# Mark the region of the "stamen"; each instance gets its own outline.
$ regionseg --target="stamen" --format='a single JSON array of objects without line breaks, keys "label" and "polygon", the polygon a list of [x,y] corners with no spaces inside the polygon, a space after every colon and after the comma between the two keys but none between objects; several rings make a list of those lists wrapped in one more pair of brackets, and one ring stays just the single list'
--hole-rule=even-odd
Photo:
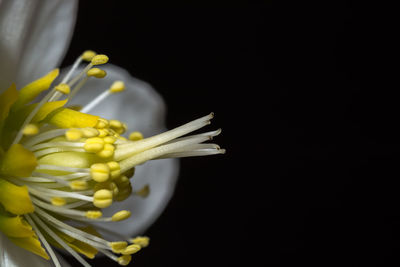
[{"label": "stamen", "polygon": [[96,55],[92,58],[91,63],[93,65],[99,65],[107,63],[109,59],[106,55],[100,54],[101,55]]},{"label": "stamen", "polygon": [[[70,87],[69,85],[64,83],[61,83],[56,86],[55,87],[56,90],[61,93],[65,95],[69,94],[70,92]],[[52,101],[51,99],[48,101]]]},{"label": "stamen", "polygon": [[104,78],[106,76],[107,72],[99,68],[92,68],[87,72],[87,76],[91,77],[100,78]]},{"label": "stamen", "polygon": [[125,87],[122,81],[117,81],[113,83],[110,88],[99,95],[84,107],[80,112],[87,113],[103,101],[110,95],[114,93],[121,92],[123,91]]},{"label": "stamen", "polygon": [[56,137],[64,135],[67,130],[65,129],[54,129],[56,130],[51,130],[40,133],[40,134],[30,138],[29,140],[23,142],[24,146],[28,148],[31,146]]},{"label": "stamen", "polygon": [[142,140],[143,138],[143,137],[142,133],[141,133],[137,131],[133,132],[129,135],[129,140],[134,141]]},{"label": "stamen", "polygon": [[42,228],[46,231],[46,233],[50,235],[54,240],[66,250],[77,260],[84,266],[87,267],[91,267],[83,258],[70,247],[55,233],[35,214],[33,213],[31,216],[40,226]]},{"label": "stamen", "polygon": [[83,60],[90,62],[97,53],[91,50],[86,50],[81,56],[80,58]]},{"label": "stamen", "polygon": [[61,265],[58,259],[53,250],[37,226],[34,222],[29,215],[30,214],[25,214],[24,216],[25,218],[32,227],[40,240],[43,244],[45,247],[47,252],[49,253],[52,260],[55,266],[56,267],[61,267]]},{"label": "stamen", "polygon": [[27,124],[23,130],[23,134],[27,136],[34,135],[38,134],[39,132],[39,127],[35,124],[28,124],[28,126]]},{"label": "stamen", "polygon": [[139,251],[140,251],[141,248],[142,247],[136,244],[132,244],[130,245],[126,248],[126,249],[121,252],[124,255],[129,255],[137,253]]},{"label": "stamen", "polygon": [[110,190],[102,189],[94,193],[93,198],[93,205],[99,208],[105,208],[109,207],[112,203],[112,199],[113,195],[111,191]]},{"label": "stamen", "polygon": [[131,216],[131,212],[126,210],[121,210],[123,211],[120,211],[114,214],[111,219],[113,221],[121,221],[126,219],[130,217]]}]

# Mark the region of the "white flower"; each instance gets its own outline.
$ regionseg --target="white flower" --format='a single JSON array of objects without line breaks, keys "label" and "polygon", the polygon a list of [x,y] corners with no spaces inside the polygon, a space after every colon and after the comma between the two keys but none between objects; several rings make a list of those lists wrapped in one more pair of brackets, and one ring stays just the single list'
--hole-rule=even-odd
[{"label": "white flower", "polygon": [[[124,265],[129,262],[130,256],[116,256],[110,251],[129,255],[146,246],[147,238],[134,239],[131,246],[117,249],[119,243],[111,245],[114,235],[101,231],[104,240],[78,230],[58,225],[57,215],[70,216],[75,220],[94,220],[97,225],[116,233],[123,239],[142,234],[162,212],[172,195],[178,172],[178,162],[174,159],[151,161],[137,168],[134,177],[134,194],[130,194],[130,185],[121,185],[120,173],[127,173],[134,167],[152,159],[218,154],[224,152],[215,144],[200,144],[221,131],[215,131],[189,137],[180,137],[208,124],[211,114],[160,135],[135,142],[117,138],[124,131],[140,131],[145,137],[165,131],[164,121],[165,106],[160,96],[147,84],[132,77],[124,70],[112,65],[100,69],[92,68],[92,76],[101,77],[106,73],[109,84],[100,79],[82,78],[79,73],[86,75],[88,70],[75,65],[72,72],[64,72],[62,84],[67,83],[71,87],[57,87],[48,94],[50,102],[64,96],[74,94],[74,90],[80,87],[80,81],[86,81],[85,86],[69,104],[84,104],[83,112],[99,116],[90,128],[78,129],[80,125],[66,126],[70,117],[46,112],[47,120],[38,131],[37,125],[31,123],[37,114],[34,108],[21,122],[26,121],[14,135],[8,128],[10,141],[4,140],[5,132],[0,139],[0,211],[0,230],[6,226],[1,224],[1,215],[10,213],[11,218],[24,217],[33,228],[41,241],[46,242],[37,229],[54,238],[49,227],[87,242],[101,252]],[[59,64],[65,52],[71,37],[76,16],[77,0],[54,0],[32,1],[26,0],[0,0],[0,96],[14,81],[18,89],[48,73],[46,80],[52,81],[58,71],[50,71]],[[0,231],[0,266],[51,266],[50,262],[14,245]],[[32,202],[27,211],[11,211],[4,189],[5,182],[26,188]],[[73,153],[79,153],[85,161],[91,154],[103,160],[81,167],[74,167],[64,156],[60,159],[55,156],[64,153],[59,151],[72,151],[73,160],[82,159]],[[101,211],[83,212],[75,209],[76,202],[64,202],[69,198],[87,201],[89,206],[101,209],[111,217],[104,218]],[[71,187],[72,193],[45,187],[45,179],[54,179],[53,183]],[[0,133],[5,114],[15,106],[10,108],[0,107]],[[111,91],[126,90],[119,94],[110,94],[106,87],[121,79],[125,84],[117,82]],[[91,68],[97,59],[107,61],[107,57],[90,55]],[[32,162],[28,177],[23,169],[32,157]],[[117,186],[118,192],[110,188],[95,188],[107,184]],[[43,244],[51,258],[58,264],[50,248]],[[26,152],[27,162],[20,163],[19,156]],[[142,138],[137,132],[130,140],[137,140]],[[147,185],[152,192],[145,198],[140,197],[146,195]],[[113,198],[126,200],[115,204]],[[131,214],[127,210],[132,211],[132,218],[121,221]],[[54,174],[50,170],[68,172]],[[105,225],[104,221],[119,221]],[[74,77],[81,78],[73,85]],[[71,175],[78,175],[72,180],[68,180]],[[83,56],[78,58],[77,63],[82,61]],[[13,164],[19,168],[9,169]],[[108,121],[100,118],[117,119]],[[101,101],[107,98],[107,104]],[[34,206],[35,211],[28,210]],[[85,265],[83,258],[80,262]]]}]

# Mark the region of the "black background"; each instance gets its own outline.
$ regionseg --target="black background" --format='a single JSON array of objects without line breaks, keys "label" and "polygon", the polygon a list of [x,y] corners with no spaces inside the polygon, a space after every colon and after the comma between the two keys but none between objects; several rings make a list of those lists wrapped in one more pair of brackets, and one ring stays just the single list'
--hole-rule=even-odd
[{"label": "black background", "polygon": [[[222,6],[190,5],[146,8],[107,1],[81,1],[75,34],[63,65],[69,65],[83,50],[90,49],[109,55],[111,63],[129,70],[132,75],[153,85],[168,105],[167,126],[171,128],[213,111],[217,115],[213,121],[214,128],[223,128],[223,133],[215,141],[228,150],[226,155],[182,160],[181,173],[174,197],[160,218],[146,233],[151,237],[151,246],[135,255],[133,261],[140,266],[291,266],[304,263],[314,265],[342,264],[353,266],[398,263],[400,230],[397,157],[399,107],[397,71],[391,64],[396,62],[398,46],[395,41],[399,31],[394,29],[393,8],[348,1],[329,4],[286,3],[281,1],[268,1],[263,4]],[[113,266],[105,258],[93,261],[100,266]]]}]

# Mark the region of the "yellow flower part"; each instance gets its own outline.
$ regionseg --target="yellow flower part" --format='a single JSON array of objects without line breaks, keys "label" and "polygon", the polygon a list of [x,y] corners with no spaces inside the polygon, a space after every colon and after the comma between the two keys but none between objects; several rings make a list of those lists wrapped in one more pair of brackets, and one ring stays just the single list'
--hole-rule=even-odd
[{"label": "yellow flower part", "polygon": [[35,99],[40,93],[50,88],[51,85],[58,75],[59,73],[59,69],[54,69],[46,75],[39,79],[27,85],[20,90],[19,93],[18,99],[12,108],[16,110]]},{"label": "yellow flower part", "polygon": [[33,153],[25,148],[20,144],[14,144],[10,148],[0,160],[0,174],[4,175],[8,175],[20,177],[25,177],[30,175],[37,165],[37,160]]},{"label": "yellow flower part", "polygon": [[34,207],[32,203],[29,195],[27,186],[18,186],[11,183],[5,180],[0,179],[0,202],[5,209],[9,212],[16,215],[20,215],[33,212],[34,211]]},{"label": "yellow flower part", "polygon": [[[69,106],[70,100],[78,95],[80,90],[89,79],[100,79],[106,76],[106,72],[94,66],[107,63],[109,59],[106,55],[98,55],[92,51],[86,51],[79,57],[69,72],[58,82],[59,69],[56,69],[19,90],[13,84],[0,95],[0,230],[15,244],[46,259],[51,259],[57,267],[61,266],[52,246],[65,250],[84,266],[90,266],[84,257],[92,259],[99,253],[103,254],[121,265],[129,264],[133,255],[149,245],[149,238],[144,236],[134,237],[115,235],[117,240],[106,240],[92,227],[90,223],[115,223],[127,219],[132,215],[130,210],[120,210],[111,214],[104,209],[133,195],[144,198],[151,194],[149,185],[133,190],[131,184],[136,166],[155,159],[221,154],[226,151],[217,145],[205,142],[220,134],[221,130],[212,131],[193,135],[187,135],[209,124],[214,115],[210,114],[171,130],[146,139],[141,132],[136,131],[124,137],[127,127],[126,123],[113,118],[102,118],[88,113],[95,107],[112,95],[124,93],[125,84],[119,79],[81,108]],[[78,66],[84,61],[89,61],[82,71],[76,74]],[[42,99],[37,98],[44,91],[48,92]]]},{"label": "yellow flower part", "polygon": [[50,258],[46,251],[41,245],[40,241],[39,241],[37,236],[34,235],[29,237],[21,238],[8,237],[13,243],[35,254],[44,258],[45,259],[49,260]]},{"label": "yellow flower part", "polygon": [[21,216],[8,216],[5,214],[1,214],[0,212],[0,231],[7,233],[8,236],[13,237],[20,238],[29,237],[34,235],[34,231],[33,231],[31,226],[25,221],[23,219]]}]

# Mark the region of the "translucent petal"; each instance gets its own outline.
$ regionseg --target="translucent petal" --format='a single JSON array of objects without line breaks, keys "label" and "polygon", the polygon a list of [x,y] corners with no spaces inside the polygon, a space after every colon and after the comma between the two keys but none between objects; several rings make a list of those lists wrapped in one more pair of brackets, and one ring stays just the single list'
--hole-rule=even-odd
[{"label": "translucent petal", "polygon": [[59,0],[45,0],[41,1],[21,0],[2,0],[0,3],[0,74],[0,92],[8,88],[12,82],[17,82],[17,89],[43,75],[58,65],[65,53],[71,39],[77,11],[77,0],[71,0],[67,1]]}]

